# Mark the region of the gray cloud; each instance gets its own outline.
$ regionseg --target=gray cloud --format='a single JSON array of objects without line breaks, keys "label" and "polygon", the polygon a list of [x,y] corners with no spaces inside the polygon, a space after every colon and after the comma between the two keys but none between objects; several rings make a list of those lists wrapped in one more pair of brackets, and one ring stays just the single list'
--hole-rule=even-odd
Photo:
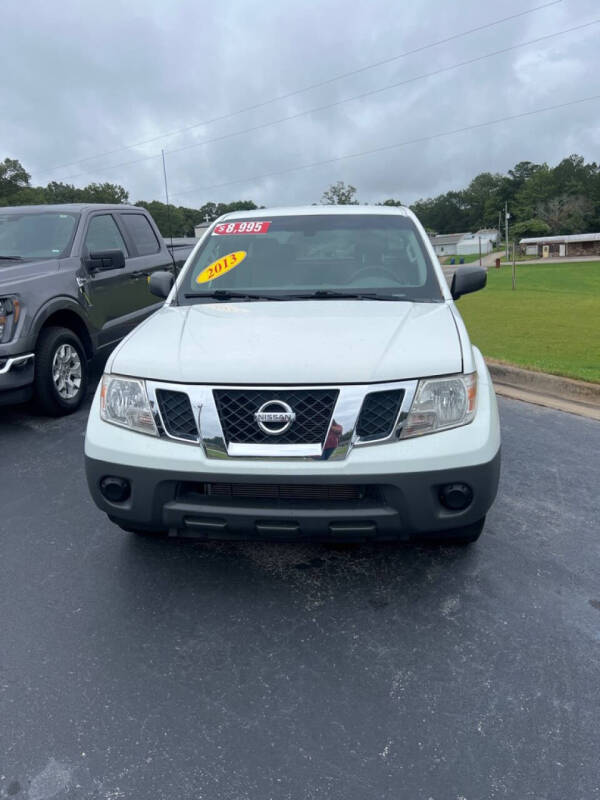
[{"label": "gray cloud", "polygon": [[[133,200],[163,198],[160,148],[166,149],[170,188],[176,203],[191,205],[245,198],[269,205],[316,202],[327,185],[341,179],[358,187],[360,201],[373,202],[391,196],[407,201],[464,186],[478,171],[505,171],[520,159],[554,162],[574,151],[594,160],[600,144],[600,100],[375,154],[259,180],[245,179],[316,161],[325,160],[600,93],[598,25],[368,97],[225,140],[176,152],[170,151],[365,92],[599,17],[596,0],[567,0],[543,10],[276,103],[172,137],[162,134],[244,107],[539,4],[543,0],[482,4],[477,0],[427,0],[411,4],[382,0],[352,6],[345,0],[301,3],[284,0],[234,0],[218,5],[192,0],[85,0],[65,0],[57,5],[38,0],[4,0],[2,7],[4,76],[0,156],[21,158],[36,183],[68,179],[78,185],[103,180],[124,184]],[[155,142],[49,172],[50,168],[157,136]],[[135,164],[114,166],[150,155],[154,158]],[[213,189],[202,188],[239,180],[236,184]]]}]

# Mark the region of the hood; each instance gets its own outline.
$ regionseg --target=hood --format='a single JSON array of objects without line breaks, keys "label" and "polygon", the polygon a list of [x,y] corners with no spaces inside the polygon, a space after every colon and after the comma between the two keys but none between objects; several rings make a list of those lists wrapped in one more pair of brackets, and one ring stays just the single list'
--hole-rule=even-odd
[{"label": "hood", "polygon": [[108,367],[114,373],[174,382],[214,384],[346,384],[397,380],[458,372],[462,370],[462,354],[456,326],[449,307],[443,303],[417,304],[401,302],[325,300],[321,301],[302,301],[201,304],[183,307],[165,306],[134,331],[116,351]]},{"label": "hood", "polygon": [[19,287],[28,282],[58,271],[60,263],[59,259],[49,259],[47,260],[13,261],[0,260],[0,290],[9,292],[17,289],[16,283]]}]

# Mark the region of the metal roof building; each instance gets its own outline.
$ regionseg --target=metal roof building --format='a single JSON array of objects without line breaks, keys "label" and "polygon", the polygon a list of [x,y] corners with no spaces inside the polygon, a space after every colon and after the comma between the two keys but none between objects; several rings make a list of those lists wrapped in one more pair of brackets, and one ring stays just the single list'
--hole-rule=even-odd
[{"label": "metal roof building", "polygon": [[527,237],[520,240],[519,244],[522,250],[528,255],[537,255],[541,257],[557,257],[596,255],[600,255],[600,233],[584,233],[578,234],[532,237]]}]

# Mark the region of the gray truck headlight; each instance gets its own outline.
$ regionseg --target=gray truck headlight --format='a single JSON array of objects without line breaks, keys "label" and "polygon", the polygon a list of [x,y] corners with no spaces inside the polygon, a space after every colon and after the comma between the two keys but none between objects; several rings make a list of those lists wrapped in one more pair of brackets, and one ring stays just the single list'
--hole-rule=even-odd
[{"label": "gray truck headlight", "polygon": [[477,373],[454,375],[442,378],[433,378],[420,380],[409,414],[404,424],[399,438],[403,439],[461,426],[470,423],[475,415],[477,390]]},{"label": "gray truck headlight", "polygon": [[103,375],[100,399],[100,410],[101,418],[107,422],[158,437],[158,433],[148,399],[144,381],[140,380],[110,375]]},{"label": "gray truck headlight", "polygon": [[0,297],[0,343],[10,342],[15,332],[20,312],[20,303],[15,297]]}]

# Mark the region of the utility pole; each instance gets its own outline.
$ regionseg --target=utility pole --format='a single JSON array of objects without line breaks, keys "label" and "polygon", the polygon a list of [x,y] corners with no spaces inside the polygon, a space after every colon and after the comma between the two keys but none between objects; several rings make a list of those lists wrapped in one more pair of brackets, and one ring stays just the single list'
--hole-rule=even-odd
[{"label": "utility pole", "polygon": [[513,242],[513,247],[512,270],[512,289],[515,290],[516,288],[516,244],[517,243]]},{"label": "utility pole", "polygon": [[505,200],[505,237],[506,259],[508,262],[509,258],[509,250],[508,229],[508,222],[510,215],[508,211],[507,202]]},{"label": "utility pole", "polygon": [[481,240],[481,236],[478,237],[479,243],[479,266],[482,266],[482,255]]}]

